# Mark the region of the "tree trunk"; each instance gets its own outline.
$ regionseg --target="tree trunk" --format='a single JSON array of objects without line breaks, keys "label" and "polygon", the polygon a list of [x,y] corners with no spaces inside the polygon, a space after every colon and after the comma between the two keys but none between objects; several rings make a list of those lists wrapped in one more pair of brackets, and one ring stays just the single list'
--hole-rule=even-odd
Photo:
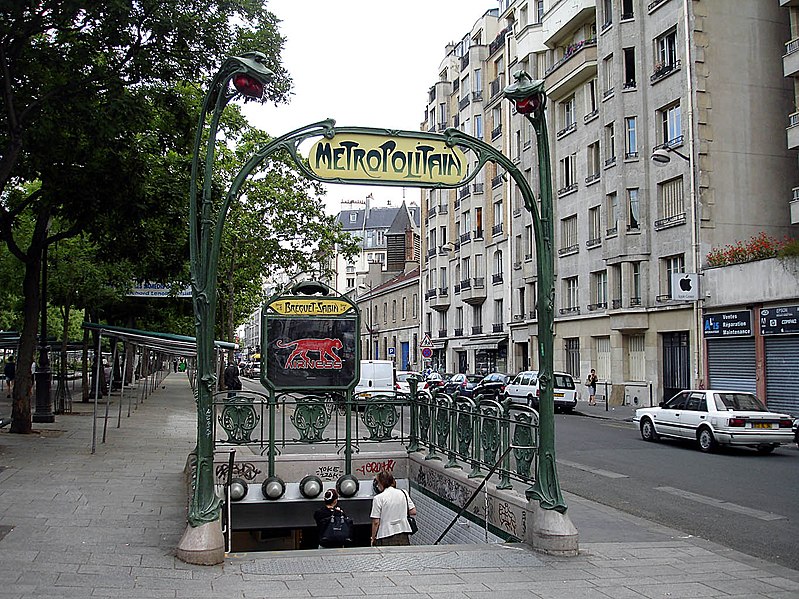
[{"label": "tree trunk", "polygon": [[[89,347],[89,329],[84,328],[83,343],[82,358],[81,381],[81,400],[84,404],[89,402],[89,377],[88,373]],[[90,317],[88,307],[84,311],[84,322],[90,322]]]},{"label": "tree trunk", "polygon": [[[31,371],[37,338],[37,332],[40,307],[40,293],[39,282],[41,270],[41,263],[39,257],[40,252],[29,249],[28,259],[25,263],[25,272],[23,280],[23,325],[21,330],[14,385],[12,395],[12,420],[10,433],[29,434],[32,430],[31,402],[33,379]],[[35,255],[35,259],[30,259],[31,254]]]}]

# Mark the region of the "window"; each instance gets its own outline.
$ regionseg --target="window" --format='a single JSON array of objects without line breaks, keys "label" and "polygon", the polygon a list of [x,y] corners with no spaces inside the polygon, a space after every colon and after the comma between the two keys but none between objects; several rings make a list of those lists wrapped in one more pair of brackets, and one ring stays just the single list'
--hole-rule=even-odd
[{"label": "window", "polygon": [[579,307],[578,285],[578,277],[569,277],[564,279],[564,293],[565,307],[568,311]]},{"label": "window", "polygon": [[599,140],[587,146],[587,171],[586,184],[588,184],[599,179],[601,170],[600,163],[600,149]]},{"label": "window", "polygon": [[476,100],[482,100],[482,91],[483,87],[482,76],[482,69],[476,69],[473,71],[474,75],[474,95]]},{"label": "window", "polygon": [[660,121],[661,127],[660,132],[661,140],[664,145],[677,145],[682,143],[681,116],[680,106],[679,102],[660,109]]},{"label": "window", "polygon": [[499,325],[501,331],[502,324],[504,321],[503,299],[494,299],[494,317],[493,322],[496,330],[497,326],[495,325]]},{"label": "window", "polygon": [[412,319],[416,319],[418,315],[418,294],[414,294],[413,296],[412,305]]},{"label": "window", "polygon": [[660,281],[662,282],[661,289],[665,290],[665,295],[670,299],[672,295],[672,287],[671,285],[672,275],[685,272],[684,257],[683,253],[678,255],[670,256],[662,259],[662,269],[665,280]]},{"label": "window", "polygon": [[602,9],[603,23],[602,27],[603,29],[608,27],[612,24],[613,18],[612,19],[613,11],[613,4],[612,0],[602,0]]},{"label": "window", "polygon": [[668,67],[675,67],[677,60],[676,56],[677,40],[676,27],[656,39],[656,72],[659,68]]},{"label": "window", "polygon": [[396,300],[392,300],[392,321],[396,321],[397,317],[397,304]]},{"label": "window", "polygon": [[402,321],[407,320],[407,297],[403,297],[402,300]]},{"label": "window", "polygon": [[615,148],[615,123],[610,123],[605,126],[605,167],[614,164],[616,159]]},{"label": "window", "polygon": [[610,266],[610,275],[609,282],[611,289],[611,294],[612,308],[617,309],[622,307],[621,299],[622,295],[622,264],[616,264]]},{"label": "window", "polygon": [[601,242],[601,222],[600,207],[596,206],[589,209],[588,213],[589,229],[589,237],[588,244],[592,246],[597,245]]},{"label": "window", "polygon": [[573,130],[576,128],[575,99],[573,95],[571,97],[563,101],[560,105],[561,109],[560,114],[562,128],[559,132],[561,135]]},{"label": "window", "polygon": [[634,0],[622,0],[621,17],[622,20],[628,20],[634,18]]},{"label": "window", "polygon": [[606,308],[608,299],[608,279],[607,270],[603,270],[592,273],[592,297],[595,309]]},{"label": "window", "polygon": [[355,212],[349,214],[349,221],[350,223],[354,223],[357,222],[357,213],[353,213]]},{"label": "window", "polygon": [[474,127],[474,131],[473,136],[481,140],[483,137],[483,123],[481,115],[475,115],[473,123]]},{"label": "window", "polygon": [[636,86],[636,70],[635,47],[623,48],[624,68],[624,80],[623,89],[634,89]]},{"label": "window", "polygon": [[603,98],[609,97],[614,92],[613,79],[613,56],[610,55],[603,60],[603,76],[604,81]]},{"label": "window", "polygon": [[498,276],[501,278],[503,271],[503,254],[501,250],[494,252],[493,268],[493,272],[494,276],[500,275]]},{"label": "window", "polygon": [[629,380],[634,381],[646,381],[645,340],[645,336],[642,334],[628,336],[628,360]]},{"label": "window", "polygon": [[618,224],[619,212],[618,197],[615,192],[606,196],[608,228],[606,233],[609,237],[618,233]]},{"label": "window", "polygon": [[597,79],[595,78],[587,82],[586,87],[586,92],[585,96],[586,100],[586,119],[598,113],[597,90]]},{"label": "window", "polygon": [[533,252],[534,244],[532,224],[525,226],[525,260],[531,260],[533,257]]},{"label": "window", "polygon": [[477,328],[477,332],[481,332],[482,328],[482,306],[476,305],[472,307],[472,315],[473,331]]},{"label": "window", "polygon": [[679,177],[659,184],[660,208],[661,218],[666,219],[673,219],[682,216],[684,221],[685,212],[683,194],[683,182],[682,177]]},{"label": "window", "polygon": [[577,215],[573,215],[561,220],[561,241],[560,252],[562,253],[573,250],[578,249],[577,224]]},{"label": "window", "polygon": [[541,23],[543,19],[544,11],[544,0],[536,0],[536,23]]},{"label": "window", "polygon": [[558,191],[559,194],[563,194],[577,189],[576,156],[576,152],[564,158],[560,161],[561,165],[561,177],[563,185]]},{"label": "window", "polygon": [[463,307],[456,307],[456,318],[455,327],[461,331],[460,335],[462,335],[462,331],[464,325],[463,314]]},{"label": "window", "polygon": [[566,359],[565,361],[567,373],[576,378],[580,379],[580,353],[579,338],[564,338],[565,346]]},{"label": "window", "polygon": [[448,285],[447,268],[445,267],[439,267],[439,288],[443,290],[447,289]]},{"label": "window", "polygon": [[461,261],[461,273],[462,281],[467,280],[471,277],[470,258],[465,256]]},{"label": "window", "polygon": [[475,210],[475,238],[479,239],[483,237],[482,207],[476,207]]},{"label": "window", "polygon": [[631,282],[630,280],[631,291],[630,306],[641,306],[641,269],[640,262],[632,262],[631,265]]},{"label": "window", "polygon": [[347,282],[346,284],[347,288],[354,288],[355,284],[355,278],[353,277],[347,277]]},{"label": "window", "polygon": [[388,303],[384,301],[383,308],[383,318],[384,324],[387,324],[388,320]]},{"label": "window", "polygon": [[625,118],[625,159],[638,158],[637,135],[637,117],[634,116]]},{"label": "window", "polygon": [[627,204],[628,208],[627,215],[627,231],[640,231],[640,209],[638,192],[637,188],[627,189],[628,200]]}]

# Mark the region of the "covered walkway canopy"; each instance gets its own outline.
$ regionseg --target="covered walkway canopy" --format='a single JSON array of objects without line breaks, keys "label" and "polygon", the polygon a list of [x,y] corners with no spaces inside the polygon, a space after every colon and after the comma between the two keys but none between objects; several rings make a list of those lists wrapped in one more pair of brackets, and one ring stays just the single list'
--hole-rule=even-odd
[{"label": "covered walkway canopy", "polygon": [[[86,329],[98,332],[101,336],[114,337],[124,340],[134,345],[172,355],[185,356],[196,356],[196,338],[188,336],[126,328],[103,324],[84,322],[82,326]],[[215,348],[222,350],[234,350],[238,348],[237,344],[223,341],[214,341]]]}]

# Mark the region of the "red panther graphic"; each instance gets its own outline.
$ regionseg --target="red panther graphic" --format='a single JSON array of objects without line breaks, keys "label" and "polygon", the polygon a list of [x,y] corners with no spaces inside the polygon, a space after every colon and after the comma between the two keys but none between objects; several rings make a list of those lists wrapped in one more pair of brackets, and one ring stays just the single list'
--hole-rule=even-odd
[{"label": "red panther graphic", "polygon": [[[342,342],[338,339],[327,338],[323,339],[306,338],[285,342],[276,340],[276,346],[280,348],[293,348],[284,365],[284,369],[302,369],[307,368],[342,369],[342,359],[332,350],[341,350]],[[319,353],[319,360],[309,358],[308,352]]]}]

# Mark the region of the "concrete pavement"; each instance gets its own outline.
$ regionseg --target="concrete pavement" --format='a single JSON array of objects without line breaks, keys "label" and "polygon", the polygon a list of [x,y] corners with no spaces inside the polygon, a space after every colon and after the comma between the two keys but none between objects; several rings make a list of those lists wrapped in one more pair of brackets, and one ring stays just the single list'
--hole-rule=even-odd
[{"label": "concrete pavement", "polygon": [[[54,424],[36,424],[34,436],[11,435],[5,427],[0,434],[0,599],[87,597],[109,598],[256,597],[429,597],[618,598],[693,597],[799,598],[799,572],[759,560],[566,493],[570,516],[579,531],[581,554],[574,558],[559,558],[538,554],[521,545],[418,546],[230,555],[222,566],[207,567],[187,565],[174,558],[175,548],[185,527],[186,495],[183,467],[195,437],[195,405],[185,374],[170,374],[159,389],[150,396],[115,428],[118,397],[112,398],[108,440],[91,455],[92,405],[75,403],[72,415],[58,415]],[[603,417],[604,407],[579,406],[581,412]],[[9,401],[0,400],[0,417],[9,415]]]}]

